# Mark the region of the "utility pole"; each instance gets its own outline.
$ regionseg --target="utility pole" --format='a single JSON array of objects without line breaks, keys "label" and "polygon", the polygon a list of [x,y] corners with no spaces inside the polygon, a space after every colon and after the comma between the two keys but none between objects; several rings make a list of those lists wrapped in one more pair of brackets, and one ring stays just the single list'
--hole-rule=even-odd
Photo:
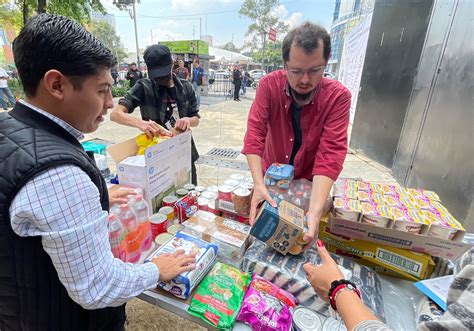
[{"label": "utility pole", "polygon": [[151,41],[151,45],[153,45],[153,31],[154,30],[150,29]]},{"label": "utility pole", "polygon": [[202,19],[200,16],[199,21],[199,32],[200,36],[199,40],[202,40],[202,32],[201,27]]},{"label": "utility pole", "polygon": [[136,4],[136,0],[134,0],[133,3],[133,15],[134,23],[135,35],[136,47],[137,61],[137,65],[139,69],[140,67],[140,56],[139,49],[138,34],[137,23]]}]

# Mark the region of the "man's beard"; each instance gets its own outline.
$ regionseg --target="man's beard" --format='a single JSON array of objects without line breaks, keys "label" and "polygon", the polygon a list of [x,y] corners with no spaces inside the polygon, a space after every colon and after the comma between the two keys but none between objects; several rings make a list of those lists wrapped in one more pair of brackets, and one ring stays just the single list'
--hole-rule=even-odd
[{"label": "man's beard", "polygon": [[292,95],[295,100],[296,101],[300,103],[306,104],[307,103],[311,100],[315,93],[316,89],[311,90],[310,92],[302,94],[297,92],[297,91],[292,88],[291,89]]}]

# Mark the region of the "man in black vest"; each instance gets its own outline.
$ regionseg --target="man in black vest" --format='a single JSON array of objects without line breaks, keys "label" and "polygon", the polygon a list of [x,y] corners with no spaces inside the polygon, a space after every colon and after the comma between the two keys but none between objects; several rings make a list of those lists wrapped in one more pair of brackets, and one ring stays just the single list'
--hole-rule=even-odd
[{"label": "man in black vest", "polygon": [[[183,131],[199,125],[199,110],[195,94],[192,86],[187,80],[178,78],[172,71],[173,61],[169,48],[163,45],[152,45],[146,49],[143,56],[147,65],[149,78],[142,79],[120,99],[116,108],[111,112],[110,117],[112,121],[139,129],[150,137],[159,135],[162,130],[158,124],[169,130],[173,128]],[[197,179],[195,161],[200,158],[193,139],[192,142],[191,157],[192,161],[191,182],[196,185]],[[141,119],[129,115],[136,107],[140,107]]]},{"label": "man in black vest", "polygon": [[19,101],[10,113],[0,113],[0,264],[0,330],[124,330],[125,302],[144,291],[155,287],[158,281],[166,281],[194,267],[194,256],[179,252],[157,258],[151,263],[136,265],[125,263],[113,257],[108,240],[107,218],[109,205],[107,188],[93,159],[83,149],[79,141],[83,134],[95,131],[113,103],[111,92],[112,79],[110,70],[116,63],[114,56],[101,42],[72,20],[61,16],[41,14],[28,22],[13,43],[14,57],[26,98]]}]

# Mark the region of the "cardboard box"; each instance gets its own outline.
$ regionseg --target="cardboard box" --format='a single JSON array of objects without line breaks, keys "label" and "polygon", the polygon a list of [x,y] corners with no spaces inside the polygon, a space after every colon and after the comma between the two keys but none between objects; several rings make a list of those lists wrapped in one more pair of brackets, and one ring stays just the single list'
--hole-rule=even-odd
[{"label": "cardboard box", "polygon": [[140,158],[126,159],[137,154],[138,147],[134,138],[125,141],[108,147],[107,150],[117,164],[117,170],[120,184],[135,187],[141,187],[144,191],[144,196],[146,200],[151,206],[153,213],[157,212],[161,205],[161,200],[172,192],[178,187],[190,182],[191,174],[191,132],[185,132],[165,141],[150,147],[146,149],[144,155]]},{"label": "cardboard box", "polygon": [[429,255],[410,251],[389,246],[352,238],[332,233],[327,223],[322,220],[320,226],[319,237],[325,244],[326,248],[330,251],[339,255],[351,257],[361,263],[371,267],[378,266],[401,278],[416,281],[428,278],[434,270],[435,264]]},{"label": "cardboard box", "polygon": [[355,239],[364,240],[385,245],[409,250],[414,252],[418,252],[449,259],[457,259],[465,252],[470,249],[472,245],[461,242],[464,233],[460,232],[451,240],[441,239],[420,234],[409,233],[387,228],[383,228],[367,224],[350,221],[335,217],[331,214],[329,221],[329,225],[331,233],[341,235]]},{"label": "cardboard box", "polygon": [[224,218],[215,215],[205,211],[197,211],[193,216],[183,223],[184,227],[183,231],[218,246],[218,261],[235,266],[236,268],[240,268],[240,262],[248,246],[249,238],[250,226],[246,225]]},{"label": "cardboard box", "polygon": [[302,240],[304,233],[304,210],[286,201],[281,201],[277,209],[265,202],[257,215],[256,220],[251,230],[251,234],[258,239],[264,242],[271,247],[285,256],[294,246],[301,245],[297,243],[297,240]]}]

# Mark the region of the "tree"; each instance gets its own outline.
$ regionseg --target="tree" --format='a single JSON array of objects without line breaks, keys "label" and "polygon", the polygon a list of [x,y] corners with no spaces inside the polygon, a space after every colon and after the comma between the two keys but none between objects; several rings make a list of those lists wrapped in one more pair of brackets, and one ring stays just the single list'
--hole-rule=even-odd
[{"label": "tree", "polygon": [[218,47],[219,48],[233,52],[240,52],[240,49],[236,47],[236,45],[232,42],[228,42],[222,46]]},{"label": "tree", "polygon": [[9,5],[8,0],[0,0],[0,27],[6,29],[12,29],[17,32],[21,29],[22,23],[22,17],[21,13],[18,9],[14,7]]},{"label": "tree", "polygon": [[16,0],[16,3],[23,14],[23,23],[25,24],[32,13],[30,9],[34,9],[36,13],[42,13],[46,12],[66,16],[72,18],[77,21],[83,23],[90,20],[90,14],[93,10],[105,13],[105,9],[99,0],[48,0],[50,1],[42,0]]},{"label": "tree", "polygon": [[289,27],[283,22],[279,21],[276,17],[272,15],[272,11],[278,4],[278,0],[245,0],[239,11],[240,16],[248,18],[253,22],[248,28],[246,35],[250,40],[247,46],[255,50],[260,49],[263,62],[267,62],[265,52],[267,48],[267,38],[270,28],[276,29],[278,33],[285,33]]},{"label": "tree", "polygon": [[111,25],[106,22],[102,21],[92,21],[88,26],[89,30],[92,34],[103,42],[108,48],[114,52],[118,59],[119,63],[123,61],[128,55],[120,46],[121,44],[120,38],[117,34],[115,30]]}]

